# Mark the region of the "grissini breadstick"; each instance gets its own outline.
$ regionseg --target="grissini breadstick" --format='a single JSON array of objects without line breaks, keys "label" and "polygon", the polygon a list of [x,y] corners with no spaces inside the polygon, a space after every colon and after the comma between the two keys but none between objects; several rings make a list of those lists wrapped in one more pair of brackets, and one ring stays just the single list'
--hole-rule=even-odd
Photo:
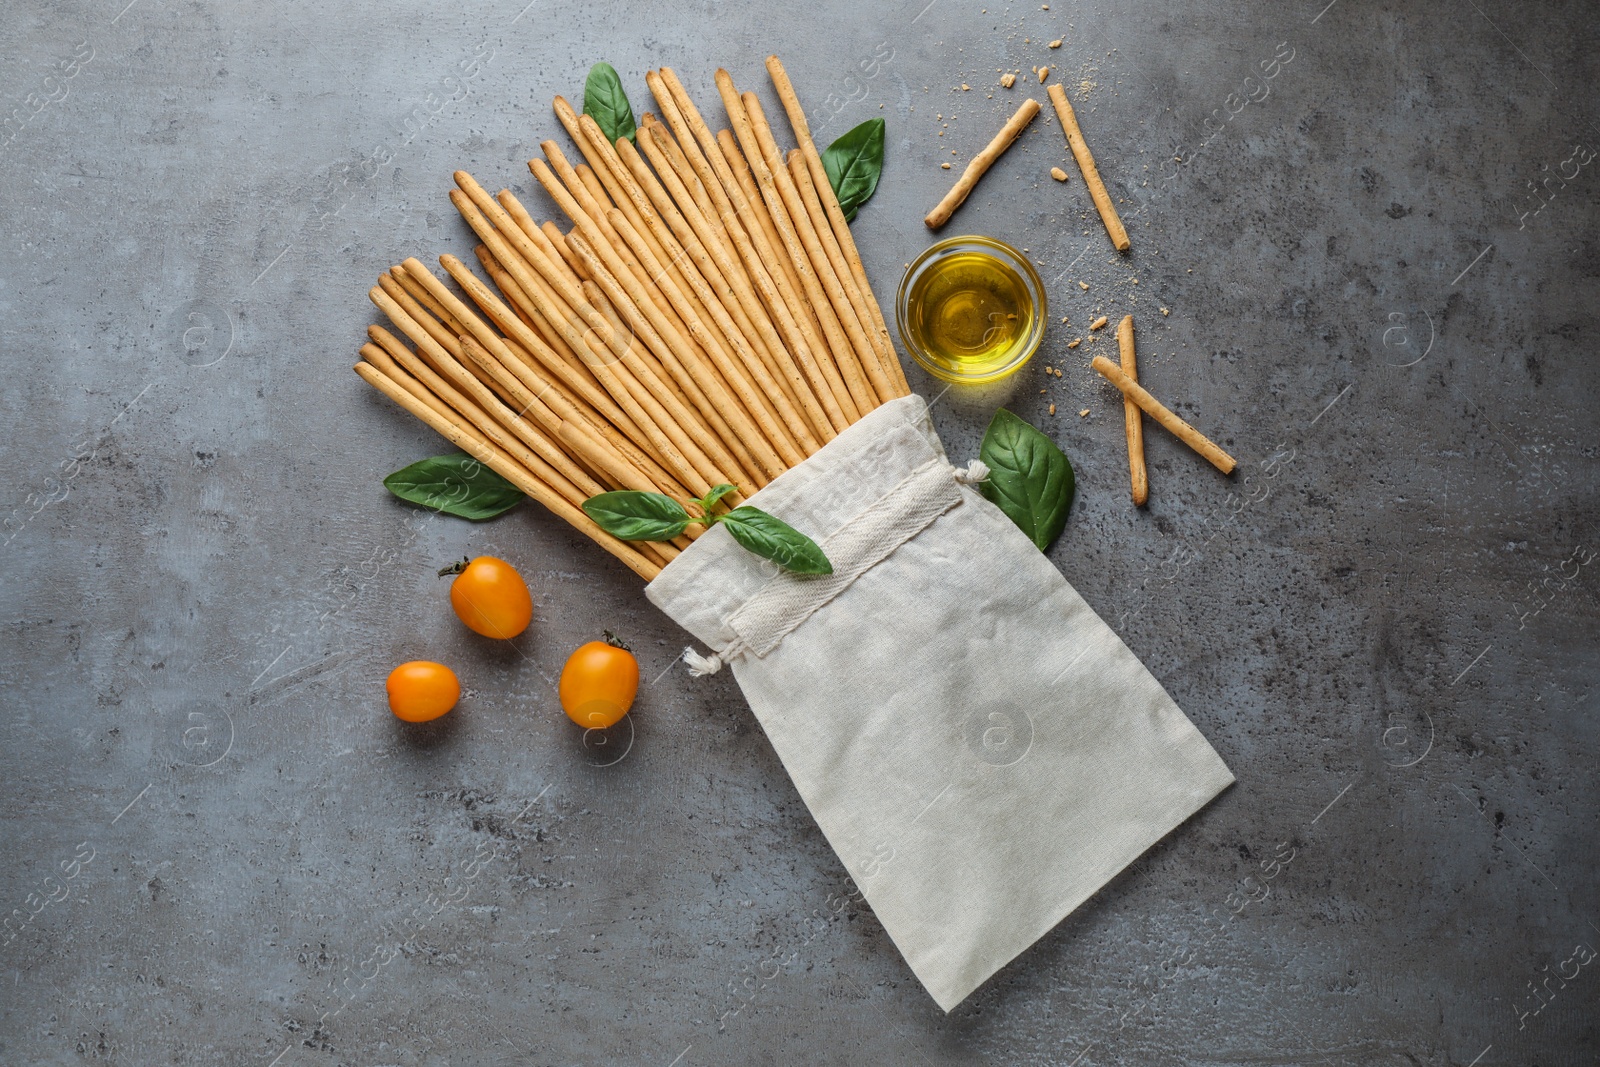
[{"label": "grissini breadstick", "polygon": [[614,206],[612,198],[607,190],[599,180],[593,168],[585,163],[578,163],[573,168],[584,188],[589,194],[595,208],[600,211],[604,211]]},{"label": "grissini breadstick", "polygon": [[[653,396],[637,397],[611,369],[609,356],[595,353],[585,339],[585,334],[569,321],[556,321],[553,313],[546,316],[562,328],[567,342],[585,361],[613,402],[610,406],[619,407],[626,413],[626,423],[637,428],[665,467],[696,494],[703,494],[713,485],[730,480],[721,474],[698,447],[673,426],[662,426],[663,413]],[[479,342],[504,360],[514,358],[500,336],[486,329],[472,331]],[[603,340],[611,338],[611,327],[595,314],[599,323],[589,323]],[[448,307],[460,302],[435,280],[436,292]],[[490,243],[500,238],[484,223],[478,235]],[[548,365],[553,372],[565,369],[565,364],[551,352]],[[407,260],[408,271],[427,273],[419,262],[414,270]],[[457,201],[458,209],[473,207]],[[472,212],[482,223],[482,216],[473,208]],[[507,325],[516,318],[508,315]]]},{"label": "grissini breadstick", "polygon": [[[748,323],[772,364],[770,369],[805,417],[804,423],[795,422],[796,434],[805,434],[800,443],[810,452],[834,435],[833,424],[800,359],[793,355],[778,334],[778,329],[754,289],[742,261],[747,258],[753,263],[756,255],[743,229],[735,221],[723,227],[721,218],[701,214],[696,206],[681,198],[677,202],[681,215],[700,239],[701,247],[715,258],[723,279],[731,288],[734,305],[743,311],[742,323]],[[669,160],[662,160],[669,164],[660,170],[660,178],[673,190],[682,189],[687,176],[674,170]],[[643,139],[648,151],[658,139],[655,127],[646,127]],[[762,271],[762,285],[771,288],[770,278]],[[721,196],[723,192],[719,184],[714,191]],[[716,182],[708,167],[707,177]],[[731,236],[737,230],[737,240]]]},{"label": "grissini breadstick", "polygon": [[[395,267],[379,276],[379,286],[398,305],[434,340],[453,353],[457,347],[459,332],[454,332],[441,321],[430,308],[425,306],[415,294],[397,281]],[[399,273],[404,273],[402,266]]]},{"label": "grissini breadstick", "polygon": [[716,139],[719,152],[738,186],[747,211],[738,218],[761,256],[764,268],[773,281],[793,320],[801,332],[808,350],[818,354],[818,364],[828,377],[829,385],[848,422],[853,422],[859,414],[826,344],[816,307],[804,298],[802,284],[748,163],[732,131],[720,130]]},{"label": "grissini breadstick", "polygon": [[825,338],[817,308],[804,297],[804,288],[756,181],[733,133],[722,129],[717,135],[718,150],[738,186],[749,214],[740,217],[762,260],[762,264],[800,337],[798,343],[810,354],[831,395],[836,402],[846,425],[855,422],[860,413]]},{"label": "grissini breadstick", "polygon": [[433,296],[419,279],[412,278],[401,263],[390,267],[389,272],[412,297],[438,319],[448,329],[454,330],[457,337],[465,328]]},{"label": "grissini breadstick", "polygon": [[1139,384],[1131,379],[1114,363],[1102,356],[1095,356],[1091,365],[1099,373],[1135,402],[1138,406],[1225,474],[1231,473],[1236,467],[1236,460],[1181,418],[1163,405]]},{"label": "grissini breadstick", "polygon": [[[542,447],[536,452],[527,442],[535,436],[525,423],[500,405],[477,379],[458,365],[437,345],[422,344],[415,353],[381,327],[369,327],[369,335],[398,364],[425,386],[432,395],[457,412],[499,447],[506,451],[572,503],[580,503],[599,484],[557,449],[560,460],[552,463],[549,449]],[[522,421],[520,434],[511,424]]]},{"label": "grissini breadstick", "polygon": [[[688,492],[657,460],[650,450],[650,441],[615,404],[597,381],[595,387],[610,409],[615,409],[622,421],[614,423],[587,405],[581,398],[569,395],[559,383],[543,376],[537,368],[548,363],[550,356],[540,349],[538,338],[528,336],[513,320],[506,306],[493,298],[469,272],[453,269],[454,257],[444,257],[446,269],[483,307],[492,320],[506,330],[509,338],[517,338],[525,351],[539,351],[538,362],[533,359],[504,360],[499,354],[495,358],[568,425],[575,425],[604,441],[631,464],[643,472],[671,495]],[[509,299],[537,307],[518,286],[516,292],[506,292]]]},{"label": "grissini breadstick", "polygon": [[[530,466],[517,460],[513,454],[497,446],[472,420],[483,417],[483,412],[468,405],[468,410],[458,411],[411,373],[397,364],[397,358],[420,373],[428,381],[436,381],[436,376],[399,342],[380,328],[372,336],[387,346],[369,343],[361,348],[361,355],[374,367],[428,408],[466,434],[475,436],[491,448],[506,455],[515,465],[545,489],[570,506],[575,491],[535,458]],[[642,544],[640,552],[663,564],[675,557],[679,548],[687,547],[688,540],[665,543]],[[444,393],[451,392],[446,385]],[[457,393],[453,399],[461,399]]]},{"label": "grissini breadstick", "polygon": [[578,278],[582,278],[581,264],[577,263],[576,259],[565,245],[565,234],[554,221],[547,220],[538,227],[558,251],[560,259],[566,263],[572,273]]},{"label": "grissini breadstick", "polygon": [[[659,143],[668,156],[671,164],[682,172],[691,172],[688,161],[682,150],[675,141],[673,131],[653,115],[647,112],[643,117],[642,128],[659,126],[662,134]],[[698,210],[707,215],[711,214],[714,209],[709,195],[697,176],[692,176],[692,180],[686,181],[686,192]],[[656,77],[653,71],[646,78]]]},{"label": "grissini breadstick", "polygon": [[[442,266],[504,335],[502,343],[530,373],[538,374],[536,368],[551,365],[555,345],[549,345],[539,333],[514,316],[517,312],[543,319],[539,306],[527,298],[508,271],[501,269],[502,292],[510,304],[500,299],[456,258],[447,254],[441,257]],[[592,425],[602,417],[588,405],[584,395],[578,395],[561,384],[540,375],[546,382],[539,387],[539,396],[549,390],[563,398],[583,415],[582,421]],[[569,364],[598,398],[608,397],[588,368],[579,361]],[[571,351],[558,330],[557,339],[563,352]],[[489,260],[499,266],[490,253]],[[557,403],[553,395],[550,403]]]},{"label": "grissini breadstick", "polygon": [[809,215],[773,137],[760,102],[752,92],[740,94],[754,146],[777,194],[778,202],[787,221],[787,228],[782,228],[784,242],[800,276],[808,300],[814,303],[842,374],[859,413],[863,415],[877,406],[880,398],[874,393],[864,363],[878,358],[825,255]]},{"label": "grissini breadstick", "polygon": [[[496,200],[532,243],[541,248],[550,259],[558,265],[566,265],[566,261],[560,254],[560,230],[551,223],[551,227],[558,239],[552,239],[550,232],[538,225],[513,193],[503,188],[496,196]],[[568,282],[575,287],[582,279],[569,269]]]},{"label": "grissini breadstick", "polygon": [[1041,109],[1037,100],[1028,97],[984,149],[971,160],[954,186],[924,219],[926,226],[936,230],[943,226],[967,197],[983,175],[1004,152]]},{"label": "grissini breadstick", "polygon": [[697,263],[670,231],[652,225],[655,210],[638,177],[650,175],[631,142],[621,138],[612,146],[592,116],[583,115],[576,121],[595,158],[601,160],[609,176],[606,181],[614,199],[624,206],[615,209],[628,224],[632,236],[612,219],[612,229],[622,237],[640,266],[638,281],[653,291],[651,297],[664,314],[690,338],[690,351],[702,351],[711,358],[695,362],[709,378],[717,380],[721,388],[743,397],[746,393],[727,373],[734,360],[719,336],[702,337],[695,332],[695,321],[706,322],[711,316],[701,294],[705,288],[697,274]]},{"label": "grissini breadstick", "polygon": [[1118,251],[1127,251],[1132,245],[1100,177],[1092,155],[1084,139],[1073,109],[1062,85],[1058,83],[1049,86],[1048,93],[1057,114],[1069,145],[1112,243]]},{"label": "grissini breadstick", "polygon": [[[745,433],[739,428],[746,419],[696,349],[674,348],[656,328],[673,329],[664,316],[653,320],[641,307],[652,302],[641,283],[630,272],[614,273],[601,266],[595,274],[595,259],[586,260],[593,280],[581,284],[586,301],[610,327],[614,337],[622,341],[626,355],[619,354],[619,365],[662,400],[663,405],[686,431],[704,435],[700,443],[708,456],[744,485],[764,486],[775,474],[764,474],[765,469],[786,469],[774,454],[768,463],[757,457],[765,444],[752,428]],[[568,242],[583,242],[581,233],[568,236]],[[622,266],[621,259],[613,258],[613,266]],[[582,312],[586,320],[592,323],[589,311]]]},{"label": "grissini breadstick", "polygon": [[[701,233],[692,226],[678,204],[686,204],[703,219],[715,217],[709,196],[667,127],[651,116],[641,127],[645,135],[638,139],[637,149],[625,153],[619,141],[618,151],[655,208],[682,246],[692,254],[696,245],[705,256],[696,256],[696,263],[707,283],[720,293],[731,293],[736,277],[748,284],[748,279],[737,265],[732,249],[725,246],[719,232]],[[752,346],[771,358],[741,302],[734,300],[726,307]],[[648,159],[655,172],[644,167],[641,157]],[[714,244],[721,252],[713,262]],[[731,273],[726,265],[734,263]]]},{"label": "grissini breadstick", "polygon": [[[763,211],[747,199],[717,138],[712,135],[689,95],[670,68],[661,68],[659,82],[693,136],[680,144],[717,205],[717,220],[735,247],[755,289],[782,334],[788,350],[804,372],[816,398],[828,417],[828,424],[814,427],[826,441],[849,425],[838,393],[844,392],[841,380],[836,391],[827,370],[827,353],[814,351],[802,319],[792,313],[787,302],[786,281],[781,272],[770,273],[766,264],[775,258],[761,228],[753,221]],[[751,310],[753,321],[758,312]]]},{"label": "grissini breadstick", "polygon": [[[480,243],[473,248],[481,266],[495,286],[503,294],[508,294],[508,287],[515,284],[508,274],[495,258],[486,245]],[[556,336],[553,330],[547,334],[541,326],[542,318],[529,308],[523,306],[507,295],[506,299],[509,307],[513,310],[526,326],[540,333],[541,338],[548,344],[552,344],[552,338]]]},{"label": "grissini breadstick", "polygon": [[661,491],[654,481],[612,449],[577,425],[560,419],[532,393],[497,359],[468,335],[462,335],[461,342],[463,360],[476,366],[502,386],[524,412],[531,412],[540,423],[548,426],[556,437],[573,449],[586,465],[603,474],[617,487],[646,491]]},{"label": "grissini breadstick", "polygon": [[[780,423],[769,398],[774,394],[781,396],[769,375],[752,380],[746,370],[747,366],[765,371],[764,365],[752,355],[743,365],[728,354],[693,310],[682,316],[693,340],[718,363],[723,376],[739,399],[722,392],[721,399],[737,422],[737,431],[763,446],[758,452],[768,477],[775,477],[803,458],[792,437]],[[647,268],[656,272],[663,285],[670,286],[669,296],[677,302],[676,284],[653,259],[653,254],[641,242],[636,249]],[[672,324],[664,320],[658,325],[666,328],[661,337],[670,346],[677,345],[680,359],[693,362],[686,337],[676,336]],[[611,222],[626,240],[636,240],[631,223],[615,210]],[[705,283],[697,272],[686,272],[686,276],[703,287]],[[659,226],[659,219],[652,213],[648,218]],[[709,290],[699,294],[711,300]]]},{"label": "grissini breadstick", "polygon": [[[619,271],[620,259],[607,264],[603,253],[596,255],[593,245],[580,232],[567,238],[594,280],[585,286],[598,284],[601,292],[620,313],[629,331],[655,352],[672,373],[686,375],[685,386],[694,386],[706,399],[694,405],[702,416],[712,420],[709,430],[751,458],[751,478],[760,487],[787,468],[750,419],[750,414],[723,389],[671,320],[662,315],[646,295],[639,280]],[[617,211],[615,220],[626,227],[628,221]],[[679,418],[692,419],[694,412],[686,410]]]},{"label": "grissini breadstick", "polygon": [[[606,418],[593,420],[589,427],[626,452],[634,465],[650,472],[654,463],[676,471],[668,476],[686,484],[680,465],[661,451],[661,439],[654,428],[639,426],[629,405],[620,406],[594,366],[598,362],[611,362],[610,352],[595,353],[586,341],[595,336],[587,332],[573,305],[585,303],[583,294],[567,285],[561,270],[530,242],[519,246],[527,261],[505,243],[507,236],[517,241],[518,229],[507,221],[507,229],[495,229],[477,208],[475,199],[454,189],[450,198],[469,225],[484,240],[518,285],[517,292],[506,294],[511,299],[525,299],[559,331],[565,344],[584,362],[584,384],[592,377],[599,398],[588,398]],[[521,329],[490,295],[482,301],[493,319],[567,383],[576,372],[554,366],[559,357]],[[466,173],[457,173],[455,181],[503,219],[498,207]],[[469,288],[480,283],[468,275],[457,280]],[[606,379],[613,387],[616,382],[613,375]]]},{"label": "grissini breadstick", "polygon": [[463,427],[435,411],[369,363],[363,361],[354,368],[362,378],[455,445],[514,484],[517,488],[584,533],[646,581],[653,581],[662,568],[646,557],[630,543],[620,541],[603,530],[578,508],[569,505],[551,490],[532,477],[502,451],[494,449],[481,436],[469,433]]},{"label": "grissini breadstick", "polygon": [[788,158],[788,171],[810,224],[816,247],[827,264],[826,272],[819,266],[818,272],[830,286],[830,299],[836,291],[841,302],[839,313],[841,319],[860,332],[861,346],[856,353],[879,404],[901,395],[886,369],[875,339],[876,331],[871,319],[859,311],[860,296],[855,294],[855,280],[830,227],[802,153],[797,149],[791,151]]},{"label": "grissini breadstick", "polygon": [[[685,397],[677,394],[680,382],[668,388],[657,373],[657,352],[666,373],[683,377],[680,387],[697,393],[699,388],[659,335],[660,324],[669,320],[660,291],[648,291],[637,280],[645,275],[628,249],[609,243],[600,223],[610,228],[610,219],[594,220],[540,159],[529,162],[531,171],[578,228],[565,239],[584,264],[586,272],[597,281],[596,262],[584,260],[582,248],[595,250],[608,275],[602,287],[614,305],[631,299],[648,321],[641,330],[642,319],[629,318],[630,331],[644,341],[640,348],[632,348],[632,337],[615,332],[585,297],[571,300],[573,309],[615,354],[617,362],[605,371],[593,367],[604,382],[609,375],[624,382],[643,376],[650,390],[636,397],[648,409],[660,404],[668,417],[656,425],[673,437],[678,448],[709,478],[706,468],[698,465],[698,457],[706,456],[728,476],[720,479],[740,484],[742,494],[750,484],[765,485],[758,466],[739,463],[728,450],[742,451],[745,443],[731,434],[720,412],[698,397],[694,403],[713,422],[701,441],[686,432],[689,427],[701,427]],[[623,292],[623,284],[638,285],[631,297]]]},{"label": "grissini breadstick", "polygon": [[[573,141],[593,169],[599,182],[608,193],[608,197],[596,197],[602,211],[616,205],[638,227],[642,225],[641,221],[634,218],[620,185],[618,171],[621,166],[610,143],[591,116],[578,114],[564,98],[558,95],[554,98],[553,107],[559,119]],[[581,168],[577,171],[582,176]]]},{"label": "grissini breadstick", "polygon": [[[650,229],[643,215],[651,210],[647,199],[620,157],[617,148],[609,141],[592,116],[582,115],[577,118],[580,149],[595,163],[611,199],[658,260],[685,292],[691,288],[684,275],[693,268],[684,261],[684,251],[673,238],[661,244]],[[673,300],[657,303],[670,317],[677,316],[687,327],[687,320]],[[702,311],[697,300],[690,296],[687,309],[697,314]],[[641,280],[652,283],[656,280],[652,275],[641,271]],[[612,209],[606,202],[599,205],[608,212]],[[643,266],[643,257],[636,254],[634,258]]]},{"label": "grissini breadstick", "polygon": [[811,390],[828,415],[830,429],[822,430],[827,438],[854,422],[854,406],[822,340],[813,312],[798,297],[798,280],[789,280],[794,267],[779,249],[779,238],[738,145],[729,130],[715,137],[670,67],[661,67],[661,80],[694,137],[685,144],[685,152],[717,204],[717,221],[736,248],[753,285],[784,338],[784,342],[811,384]]},{"label": "grissini breadstick", "polygon": [[[680,200],[697,219],[705,217],[689,191],[683,175],[663,149],[670,136],[658,121],[643,124],[638,144],[660,173],[652,173],[638,150],[625,140],[619,140],[617,152],[654,209],[640,204],[640,214],[657,234],[657,244],[665,248],[669,243],[666,231],[692,260],[698,272],[684,270],[683,275],[718,328],[728,347],[747,363],[754,355],[776,387],[765,391],[776,405],[794,407],[798,403],[791,383],[779,370],[782,361],[770,353],[739,298],[725,299],[744,278],[742,273],[724,269],[730,255],[717,234],[710,231],[700,232],[678,208]],[[783,417],[787,426],[798,426],[808,440],[810,435],[791,411]],[[716,248],[716,261],[708,249],[708,243]],[[691,172],[687,179],[699,182]],[[686,160],[680,166],[687,171]]]},{"label": "grissini breadstick", "polygon": [[[1148,483],[1144,452],[1141,410],[1133,400],[1124,395],[1125,431],[1129,457],[1132,500],[1136,507],[1144,506],[1148,497]],[[1120,351],[1121,368],[1131,381],[1138,382],[1133,317],[1127,314],[1120,323],[1116,332]]]},{"label": "grissini breadstick", "polygon": [[[530,331],[511,328],[511,335],[525,352],[531,353],[550,374],[553,380],[558,381],[602,417],[627,432],[638,433],[638,427],[605,389],[594,386],[545,345]],[[519,358],[508,346],[506,340],[485,324],[463,304],[415,258],[406,260],[405,266],[412,275],[421,279],[429,289],[468,329],[478,341],[504,361],[510,362]],[[478,234],[492,245],[498,236],[477,216],[483,228]],[[497,318],[496,324],[506,330],[516,317],[505,308],[505,315]],[[452,202],[459,196],[458,210],[472,207],[458,191],[453,191]]]},{"label": "grissini breadstick", "polygon": [[[818,447],[797,411],[791,404],[765,363],[730,319],[726,310],[698,273],[686,274],[692,284],[701,288],[697,294],[711,313],[714,321],[738,354],[737,360],[714,343],[708,327],[691,314],[686,323],[699,337],[702,348],[727,363],[722,367],[723,375],[739,393],[747,409],[775,448],[782,454],[787,465],[795,465]],[[619,216],[612,221],[626,236],[630,226]],[[658,227],[664,224],[653,213],[648,220]]]},{"label": "grissini breadstick", "polygon": [[[574,232],[583,233],[614,261],[620,260],[621,266],[613,265],[612,270],[641,278],[646,277],[642,266],[632,250],[624,245],[605,214],[612,204],[610,198],[598,199],[590,192],[553,142],[547,141],[541,145],[549,161],[529,160],[529,168],[545,190],[574,224]],[[648,298],[663,315],[672,316],[676,314],[659,290],[650,290]],[[583,297],[568,298],[570,306],[583,317]]]},{"label": "grissini breadstick", "polygon": [[[379,327],[371,327],[370,334],[395,360],[428,385],[434,394],[471,419],[477,417],[460,404],[463,398],[499,426],[511,432],[516,440],[505,440],[488,425],[482,426],[487,435],[531,471],[539,475],[576,505],[591,495],[606,488],[549,434],[542,432],[519,412],[502,403],[480,379],[459,362],[438,350],[419,359],[423,352],[413,354]],[[433,370],[456,391],[455,397],[441,391],[438,383],[427,379],[423,371]],[[559,475],[560,481],[550,478],[549,470]]]},{"label": "grissini breadstick", "polygon": [[767,57],[766,66],[795,133],[797,145],[805,158],[814,186],[820,195],[834,238],[848,262],[856,283],[856,293],[874,325],[881,357],[892,381],[898,388],[897,396],[907,395],[910,391],[879,305],[871,290],[859,252],[813,140],[806,116],[782,63],[775,55]]},{"label": "grissini breadstick", "polygon": [[[602,209],[581,176],[567,159],[555,141],[542,141],[540,146],[546,157],[545,161],[528,161],[531,171],[535,162],[539,162],[552,179],[558,183],[567,195],[565,201],[557,199],[558,204],[576,226],[578,221],[567,208],[567,204],[574,204],[602,230],[607,241],[613,242],[617,240],[615,233],[609,230],[609,223],[596,220]],[[606,198],[606,206],[610,206],[609,198]],[[546,192],[551,191],[546,183]]]},{"label": "grissini breadstick", "polygon": [[[534,330],[543,341],[560,355],[578,372],[592,378],[592,374],[565,342],[559,333],[520,292],[520,287],[486,244],[478,244],[474,250],[481,265],[505,298],[505,302],[529,328]],[[476,291],[468,291],[477,303]],[[489,308],[479,307],[492,317]]]}]

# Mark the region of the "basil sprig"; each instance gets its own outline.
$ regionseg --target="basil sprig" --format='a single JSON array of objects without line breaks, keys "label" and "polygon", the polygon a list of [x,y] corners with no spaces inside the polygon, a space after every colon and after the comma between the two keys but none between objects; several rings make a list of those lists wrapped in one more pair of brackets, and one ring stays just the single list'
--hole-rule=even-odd
[{"label": "basil sprig", "polygon": [[599,62],[592,67],[587,77],[585,87],[583,113],[593,117],[612,145],[622,137],[635,141],[636,123],[633,110],[616,71],[609,63]]},{"label": "basil sprig", "polygon": [[846,220],[853,221],[859,208],[873,195],[882,172],[885,149],[885,122],[883,118],[873,118],[851,129],[837,139],[822,153],[821,160]]},{"label": "basil sprig", "polygon": [[831,574],[833,567],[819,546],[810,538],[765,511],[746,505],[721,514],[712,514],[712,506],[737,488],[730,484],[718,484],[703,497],[691,502],[699,508],[699,517],[692,514],[682,503],[664,494],[638,491],[614,491],[592,496],[581,507],[601,528],[623,540],[667,541],[681,535],[692,524],[714,525],[720,523],[740,546],[791,571],[804,574]]},{"label": "basil sprig", "polygon": [[515,507],[525,497],[515,486],[471,456],[459,452],[421,460],[391,474],[382,481],[385,486],[397,498],[438,511],[476,521],[493,518]]},{"label": "basil sprig", "polygon": [[1058,446],[1042,432],[1003,407],[993,417],[980,448],[980,458],[990,471],[989,478],[978,486],[981,493],[1003,511],[1043,552],[1063,530],[1075,493],[1075,476],[1070,462]]}]

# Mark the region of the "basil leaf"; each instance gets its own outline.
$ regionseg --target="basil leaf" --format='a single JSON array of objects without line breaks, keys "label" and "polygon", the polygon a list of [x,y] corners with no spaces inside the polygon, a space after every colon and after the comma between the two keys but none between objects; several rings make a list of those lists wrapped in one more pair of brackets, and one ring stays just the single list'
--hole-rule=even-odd
[{"label": "basil leaf", "polygon": [[1063,530],[1075,493],[1075,476],[1069,460],[1050,438],[1003,407],[997,411],[988,428],[980,450],[980,460],[990,468],[990,477],[978,486],[981,493],[1003,511],[1043,552]]},{"label": "basil leaf", "polygon": [[724,497],[737,490],[737,486],[727,483],[723,483],[715,486],[703,497],[699,501],[703,514],[709,517],[711,508]]},{"label": "basil leaf", "polygon": [[883,168],[885,145],[885,122],[883,118],[873,118],[851,129],[834,141],[822,154],[821,161],[847,221],[853,221],[859,208],[874,194]]},{"label": "basil leaf", "polygon": [[592,67],[586,79],[583,113],[593,118],[612,144],[622,137],[635,141],[636,124],[632,108],[615,69],[607,63],[599,62]]},{"label": "basil leaf", "polygon": [[821,549],[813,540],[777,518],[754,507],[741,506],[716,519],[739,544],[753,553],[797,573],[808,574],[831,574],[833,568]]},{"label": "basil leaf", "polygon": [[663,494],[638,491],[612,491],[588,498],[581,508],[606,531],[623,540],[666,541],[682,534],[692,518],[679,502]]},{"label": "basil leaf", "polygon": [[383,480],[384,487],[400,499],[449,514],[477,521],[489,519],[508,511],[523,500],[522,492],[488,467],[465,453],[454,453],[421,460],[391,474]]}]

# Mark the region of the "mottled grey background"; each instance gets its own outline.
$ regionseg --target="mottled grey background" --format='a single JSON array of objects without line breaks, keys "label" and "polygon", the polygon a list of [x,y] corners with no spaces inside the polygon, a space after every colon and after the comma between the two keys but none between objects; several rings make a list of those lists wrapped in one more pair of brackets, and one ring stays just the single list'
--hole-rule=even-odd
[{"label": "mottled grey background", "polygon": [[[10,3],[1,24],[0,341],[5,370],[0,582],[4,607],[0,904],[0,1063],[251,1064],[1594,1064],[1600,1045],[1600,883],[1595,864],[1600,510],[1595,432],[1599,169],[1593,5],[1495,0],[1041,3],[555,3],[230,5],[172,0]],[[553,214],[524,167],[592,61],[613,62],[642,111],[646,67],[675,66],[712,116],[718,64],[776,108],[760,62],[781,53],[824,141],[873,114],[889,120],[889,163],[855,230],[882,300],[929,237],[919,220],[1048,64],[1069,90],[1134,240],[1128,258],[1112,255],[1048,107],[950,224],[1028,246],[1049,284],[1053,325],[1010,402],[1061,442],[1078,469],[1079,500],[1051,559],[1139,654],[1233,767],[1240,782],[947,1017],[923,993],[827,847],[727,675],[695,681],[673,662],[686,637],[646,603],[634,576],[533,506],[486,526],[428,517],[388,498],[379,478],[442,444],[351,374],[377,272],[407,256],[468,255],[473,243],[445,197],[457,166]],[[1129,507],[1119,398],[1086,368],[1108,337],[1067,350],[1095,314],[1137,315],[1145,383],[1241,459],[1227,480],[1152,426],[1150,508]],[[569,649],[609,626],[633,640],[647,681],[628,728],[587,747],[556,707],[551,684]],[[493,646],[456,622],[433,569],[464,553],[503,555],[531,579],[538,621],[515,643]],[[404,729],[383,708],[384,674],[416,656],[453,663],[469,690],[457,712],[430,728]],[[953,455],[970,457],[997,398],[942,395],[933,411]]]}]

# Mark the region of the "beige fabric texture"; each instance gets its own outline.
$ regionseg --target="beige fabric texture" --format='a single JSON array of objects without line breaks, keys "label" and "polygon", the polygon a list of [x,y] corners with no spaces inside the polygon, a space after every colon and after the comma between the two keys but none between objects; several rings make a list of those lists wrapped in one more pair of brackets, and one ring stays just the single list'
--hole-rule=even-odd
[{"label": "beige fabric texture", "polygon": [[836,569],[832,576],[791,575],[748,553],[719,527],[706,532],[646,587],[650,600],[725,660],[813,816],[908,964],[940,1007],[947,1012],[1235,780],[1221,759],[1155,679],[1020,530],[975,490],[958,482],[919,396],[885,403],[754,496],[751,502],[817,538]]}]

